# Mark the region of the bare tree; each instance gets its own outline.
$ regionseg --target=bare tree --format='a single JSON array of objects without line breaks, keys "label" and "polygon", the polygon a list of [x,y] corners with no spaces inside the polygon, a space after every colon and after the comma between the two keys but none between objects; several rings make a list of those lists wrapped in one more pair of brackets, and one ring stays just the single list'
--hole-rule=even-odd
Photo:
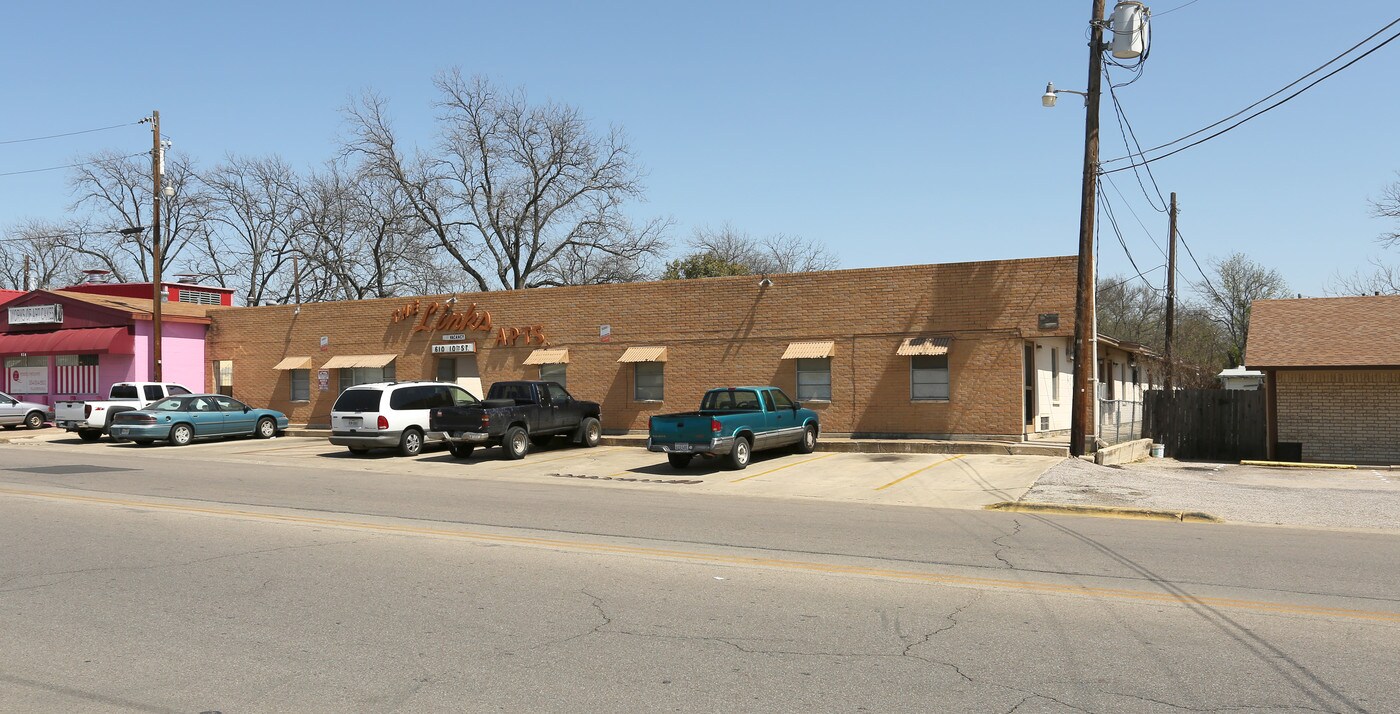
[{"label": "bare tree", "polygon": [[1200,295],[1206,316],[1223,330],[1228,340],[1228,357],[1235,365],[1242,364],[1247,338],[1251,305],[1255,300],[1287,297],[1288,286],[1279,272],[1255,262],[1242,253],[1235,253],[1224,259],[1218,259],[1212,262],[1214,278],[1192,283],[1192,287]]},{"label": "bare tree", "polygon": [[1367,260],[1374,269],[1367,274],[1359,270],[1347,275],[1335,274],[1328,284],[1327,291],[1329,295],[1343,296],[1352,295],[1400,295],[1400,266],[1387,264],[1377,256]]},{"label": "bare tree", "polygon": [[0,240],[0,288],[23,289],[26,284],[24,272],[27,258],[30,280],[28,286],[38,289],[63,288],[75,280],[79,271],[72,252],[65,248],[62,241],[69,240],[71,235],[80,229],[76,226],[38,220],[27,220],[7,228]]},{"label": "bare tree", "polygon": [[368,93],[346,110],[353,135],[345,150],[362,157],[367,171],[397,182],[416,214],[457,266],[482,290],[523,288],[572,282],[579,274],[568,269],[567,262],[584,255],[592,266],[603,263],[594,253],[625,261],[642,261],[662,251],[664,220],[634,226],[622,212],[625,204],[642,196],[639,169],[622,132],[615,127],[605,135],[596,135],[575,108],[557,103],[531,104],[523,91],[502,91],[483,78],[465,78],[456,69],[438,74],[434,83],[440,92],[439,139],[436,149],[405,154],[387,117],[385,99]]},{"label": "bare tree", "polygon": [[298,199],[300,177],[279,157],[230,157],[201,178],[209,193],[211,233],[206,242],[212,267],[219,270],[221,284],[235,286],[243,291],[246,306],[287,302],[292,294],[291,258],[297,251],[297,241],[304,227],[304,219]]},{"label": "bare tree", "polygon": [[[73,211],[85,211],[82,230],[70,232],[62,243],[84,267],[107,269],[119,281],[151,279],[151,241],[149,228],[153,189],[149,158],[145,154],[132,156],[105,151],[83,159],[68,180],[74,195]],[[175,195],[162,200],[162,272],[183,259],[187,248],[198,240],[202,230],[206,207],[205,197],[194,181],[195,168],[187,156],[169,152],[166,162],[165,183],[175,189]]]},{"label": "bare tree", "polygon": [[718,229],[707,227],[697,228],[689,241],[692,251],[687,257],[699,254],[717,258],[719,264],[742,265],[755,274],[771,274],[838,269],[840,261],[825,245],[792,235],[779,233],[759,239],[726,223]]},{"label": "bare tree", "polygon": [[1162,289],[1135,278],[1124,276],[1110,276],[1101,279],[1096,296],[1096,310],[1099,332],[1115,338],[1147,345],[1159,350],[1164,348],[1165,299]]},{"label": "bare tree", "polygon": [[[1371,200],[1372,216],[1380,218],[1400,219],[1400,179],[1384,187],[1379,197]],[[1400,246],[1400,230],[1392,230],[1381,235],[1377,240],[1387,247],[1395,247]],[[1400,176],[1399,171],[1396,176]]]}]

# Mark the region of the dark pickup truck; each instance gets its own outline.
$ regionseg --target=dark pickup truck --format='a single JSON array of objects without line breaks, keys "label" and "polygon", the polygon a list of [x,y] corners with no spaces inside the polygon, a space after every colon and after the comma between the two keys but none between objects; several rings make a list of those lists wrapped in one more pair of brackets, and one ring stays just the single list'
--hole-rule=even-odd
[{"label": "dark pickup truck", "polygon": [[501,446],[507,458],[519,459],[525,456],[531,443],[540,447],[556,436],[568,436],[575,442],[587,447],[597,446],[601,435],[601,412],[599,403],[575,399],[559,383],[540,381],[508,381],[494,383],[480,405],[435,407],[429,413],[429,430],[441,433],[453,455],[459,458],[468,458],[476,446]]}]

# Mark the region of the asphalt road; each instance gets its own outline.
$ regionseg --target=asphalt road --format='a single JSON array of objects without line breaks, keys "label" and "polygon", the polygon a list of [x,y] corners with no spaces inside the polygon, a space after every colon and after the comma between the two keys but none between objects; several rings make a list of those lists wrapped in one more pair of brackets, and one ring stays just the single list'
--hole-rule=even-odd
[{"label": "asphalt road", "polygon": [[0,444],[0,709],[7,711],[631,711],[1164,711],[1195,710],[1400,711],[1400,536],[1370,533],[1042,516],[711,494],[575,482],[475,480],[205,459],[210,450],[64,449]]}]

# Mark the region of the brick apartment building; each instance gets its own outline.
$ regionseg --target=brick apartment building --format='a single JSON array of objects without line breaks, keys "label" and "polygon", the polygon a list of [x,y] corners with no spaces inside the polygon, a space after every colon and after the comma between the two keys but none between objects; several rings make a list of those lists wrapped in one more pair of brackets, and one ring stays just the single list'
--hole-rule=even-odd
[{"label": "brick apartment building", "polygon": [[[575,396],[602,402],[604,428],[613,433],[645,429],[651,415],[694,409],[705,389],[723,385],[774,384],[821,413],[825,431],[863,435],[1020,439],[1040,426],[1038,402],[1049,404],[1050,395],[1027,397],[1027,384],[1069,383],[1076,261],[1073,256],[774,275],[764,284],[755,276],[572,287],[262,307],[212,309],[208,342],[209,388],[287,412],[294,424],[325,425],[338,392],[351,384],[384,380],[439,379],[461,383],[474,392],[498,380],[544,378],[563,382]],[[1027,381],[1026,360],[1040,347],[1049,370],[1049,345],[1058,355],[1053,375]]]},{"label": "brick apartment building", "polygon": [[1349,463],[1400,463],[1400,295],[1255,301],[1252,305],[1246,364],[1265,373],[1269,457],[1285,460],[1334,461]]}]

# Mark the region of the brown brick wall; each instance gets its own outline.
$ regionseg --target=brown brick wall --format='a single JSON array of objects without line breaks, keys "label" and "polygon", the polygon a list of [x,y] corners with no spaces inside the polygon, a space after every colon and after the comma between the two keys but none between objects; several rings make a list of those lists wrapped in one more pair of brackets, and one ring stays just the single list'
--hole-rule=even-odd
[{"label": "brown brick wall", "polygon": [[1280,370],[1277,374],[1277,416],[1278,442],[1302,442],[1304,460],[1327,462],[1400,464],[1400,370],[1318,370],[1298,371]]},{"label": "brown brick wall", "polygon": [[[833,432],[1017,437],[1021,434],[1021,351],[1024,338],[1073,335],[1075,258],[1053,258],[916,266],[777,275],[771,288],[759,289],[757,276],[468,294],[458,294],[458,312],[472,303],[491,314],[493,327],[541,326],[552,347],[569,349],[568,385],[574,395],[603,402],[604,426],[610,430],[645,430],[649,415],[693,409],[706,388],[725,385],[772,384],[795,394],[795,363],[779,359],[790,341],[835,340],[831,404],[812,404],[822,415],[824,430]],[[337,391],[338,372],[332,371],[329,392],[318,392],[313,368],[311,403],[289,404],[289,377],[271,368],[285,356],[310,355],[316,367],[338,354],[396,354],[397,379],[435,379],[434,334],[413,331],[414,320],[394,323],[390,314],[409,298],[301,305],[299,316],[288,306],[212,310],[208,360],[234,360],[234,394],[253,403],[287,411],[293,423],[326,424]],[[894,353],[904,338],[924,334],[952,336],[950,401],[913,403],[909,396],[909,359]],[[633,402],[631,365],[615,362],[628,346],[667,346],[664,404]],[[520,364],[537,345],[497,346],[494,332],[468,332],[476,343],[483,386],[502,379],[537,378],[537,368]],[[1038,313],[1060,313],[1059,329],[1038,331]],[[600,343],[597,328],[611,325],[611,343]],[[321,336],[330,338],[327,351],[318,349]],[[419,298],[422,307],[445,296]]]}]

